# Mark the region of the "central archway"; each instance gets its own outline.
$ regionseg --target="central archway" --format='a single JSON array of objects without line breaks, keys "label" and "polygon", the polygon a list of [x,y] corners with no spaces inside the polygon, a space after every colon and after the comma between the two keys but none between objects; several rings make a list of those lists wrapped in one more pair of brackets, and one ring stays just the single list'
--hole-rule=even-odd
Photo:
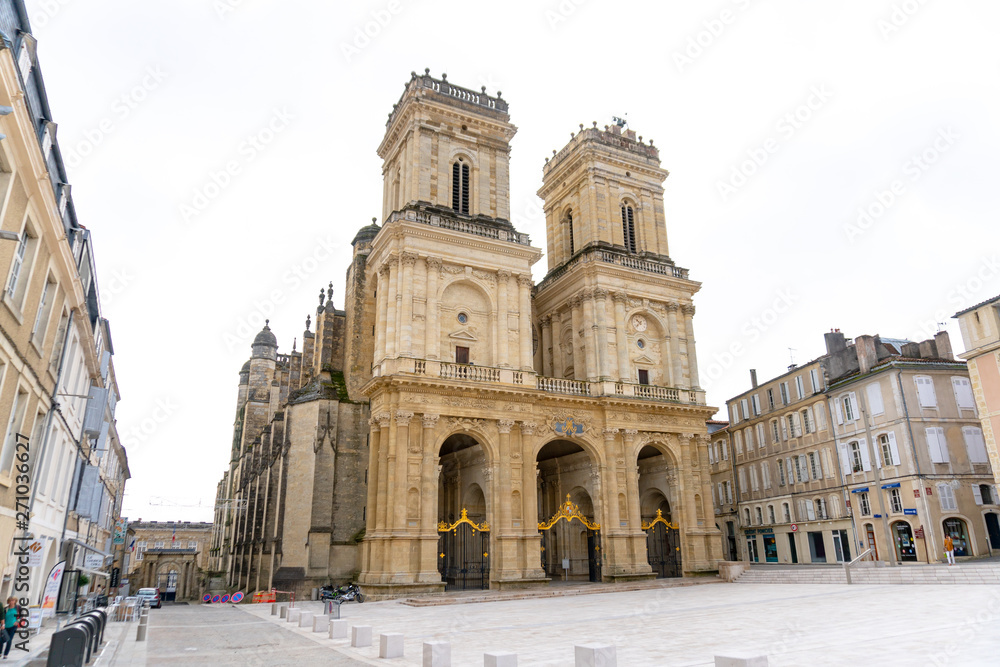
[{"label": "central archway", "polygon": [[568,440],[555,440],[542,447],[537,454],[538,478],[537,492],[542,566],[545,574],[554,580],[569,581],[602,581],[600,528],[593,498],[599,497],[599,490],[595,488],[597,476],[591,457],[580,445]]},{"label": "central archway", "polygon": [[681,577],[683,573],[681,548],[679,534],[679,511],[676,517],[672,507],[679,504],[677,470],[669,457],[654,445],[645,445],[637,453],[637,464],[639,473],[638,486],[640,492],[642,529],[646,534],[647,560],[657,578]]},{"label": "central archway", "polygon": [[447,590],[489,589],[489,561],[490,509],[488,501],[488,462],[485,450],[476,438],[466,433],[458,433],[446,438],[440,449],[440,470],[438,494],[438,529],[439,535],[438,568]]}]

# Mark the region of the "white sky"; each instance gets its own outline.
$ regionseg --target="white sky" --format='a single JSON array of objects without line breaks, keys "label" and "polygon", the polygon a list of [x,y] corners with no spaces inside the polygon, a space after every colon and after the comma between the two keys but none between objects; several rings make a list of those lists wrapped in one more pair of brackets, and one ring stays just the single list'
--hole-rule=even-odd
[{"label": "white sky", "polygon": [[[28,0],[40,60],[80,220],[93,230],[104,311],[111,321],[122,400],[116,415],[131,467],[124,514],[133,519],[211,520],[216,485],[228,462],[239,371],[265,311],[285,353],[302,330],[319,288],[332,280],[340,308],[353,233],[381,211],[381,171],[376,151],[388,113],[412,70],[445,73],[454,84],[503,92],[518,132],[511,146],[513,222],[541,247],[546,237],[537,192],[544,158],[569,141],[571,131],[627,113],[630,127],[657,144],[666,170],[667,225],[672,258],[702,283],[695,321],[702,381],[714,406],[749,387],[748,368],[757,368],[762,380],[784,372],[792,348],[799,363],[823,353],[823,333],[837,326],[850,338],[864,333],[921,339],[946,321],[957,352],[963,348],[952,313],[1000,292],[995,196],[1000,148],[1000,43],[994,35],[1000,8],[990,2],[722,0],[710,3],[590,1],[474,3],[421,0],[322,3],[299,0],[174,0],[158,3],[112,0]],[[882,215],[848,238],[859,207],[870,207],[897,180],[897,193]],[[768,159],[725,198],[719,189],[752,153]],[[219,190],[210,178],[229,162],[240,170]],[[181,210],[207,191],[211,201],[187,220]],[[245,142],[271,125],[280,130],[258,149]],[[927,151],[934,162],[921,169],[909,160]],[[782,120],[798,109],[803,122]],[[373,37],[357,38],[368,23]]]}]

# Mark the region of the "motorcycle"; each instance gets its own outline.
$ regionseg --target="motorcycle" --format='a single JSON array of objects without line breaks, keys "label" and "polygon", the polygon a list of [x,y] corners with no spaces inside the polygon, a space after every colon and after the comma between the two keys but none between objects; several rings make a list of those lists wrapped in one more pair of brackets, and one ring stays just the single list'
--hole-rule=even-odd
[{"label": "motorcycle", "polygon": [[345,586],[334,587],[331,585],[323,586],[320,590],[320,600],[333,600],[339,604],[346,602],[355,601],[359,603],[364,603],[365,597],[360,588],[356,583],[352,583]]}]

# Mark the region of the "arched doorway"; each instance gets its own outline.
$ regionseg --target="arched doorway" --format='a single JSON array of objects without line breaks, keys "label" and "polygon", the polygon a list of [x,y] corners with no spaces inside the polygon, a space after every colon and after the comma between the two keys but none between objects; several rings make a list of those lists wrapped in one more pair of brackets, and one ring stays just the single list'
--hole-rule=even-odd
[{"label": "arched doorway", "polygon": [[669,502],[663,494],[658,491],[652,490],[642,501],[642,529],[647,535],[647,559],[657,578],[682,577],[680,544],[677,524],[673,523]]},{"label": "arched doorway", "polygon": [[985,521],[989,542],[991,549],[1000,549],[1000,520],[998,520],[998,515],[994,512],[989,512],[985,514]]},{"label": "arched doorway", "polygon": [[[641,502],[640,507],[643,531],[647,533],[647,559],[657,578],[678,577],[683,576],[680,536],[680,512],[676,510],[679,504],[677,470],[669,458],[658,447],[646,444],[637,453],[638,485]],[[735,536],[733,536],[733,546],[735,551]]]},{"label": "arched doorway", "polygon": [[487,493],[483,491],[488,482],[487,456],[481,444],[471,435],[459,432],[446,439],[440,448],[440,473],[438,495],[438,530],[439,534],[438,557],[438,568],[447,590],[489,589],[489,545],[490,523],[488,519]]},{"label": "arched doorway", "polygon": [[972,555],[965,521],[955,517],[943,520],[943,527],[944,535],[952,538],[954,549],[954,555],[957,557],[964,557]]},{"label": "arched doorway", "polygon": [[599,582],[602,578],[601,569],[602,563],[600,528],[593,500],[597,493],[591,458],[580,445],[567,440],[559,440],[548,443],[540,449],[536,458],[538,466],[538,504],[539,530],[541,534],[541,562],[546,575],[554,580]]},{"label": "arched doorway", "polygon": [[917,561],[916,546],[913,538],[911,526],[906,521],[898,521],[893,523],[891,527],[895,545],[896,556],[897,560],[902,562]]}]

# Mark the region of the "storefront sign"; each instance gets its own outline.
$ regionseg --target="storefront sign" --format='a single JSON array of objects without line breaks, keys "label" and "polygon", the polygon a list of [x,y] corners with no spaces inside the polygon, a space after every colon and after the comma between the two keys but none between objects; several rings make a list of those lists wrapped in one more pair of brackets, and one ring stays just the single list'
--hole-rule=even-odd
[{"label": "storefront sign", "polygon": [[925,490],[925,495],[930,496],[932,495],[932,488],[930,487],[926,487]]},{"label": "storefront sign", "polygon": [[880,514],[875,514],[874,513],[873,518],[882,518],[882,515]]},{"label": "storefront sign", "polygon": [[84,568],[92,570],[100,570],[104,563],[104,555],[88,553],[84,557]]},{"label": "storefront sign", "polygon": [[881,486],[881,489],[884,489],[899,488],[901,483],[897,482],[895,483],[885,484]]},{"label": "storefront sign", "polygon": [[922,539],[924,538],[924,531],[923,526],[920,526],[915,532],[915,538]]},{"label": "storefront sign", "polygon": [[865,487],[861,488],[858,488],[851,491],[852,494],[869,492],[869,487]]},{"label": "storefront sign", "polygon": [[127,528],[128,519],[124,517],[120,517],[116,522],[113,540],[113,544],[120,545],[125,543],[125,536]]},{"label": "storefront sign", "polygon": [[913,490],[914,494],[914,497],[917,498],[921,497],[921,494],[920,489],[915,489]]},{"label": "storefront sign", "polygon": [[917,510],[915,509],[911,509],[907,508],[903,510],[904,515],[917,515]]},{"label": "storefront sign", "polygon": [[36,540],[27,545],[28,555],[27,567],[41,567],[44,553],[44,546],[41,540]]}]

